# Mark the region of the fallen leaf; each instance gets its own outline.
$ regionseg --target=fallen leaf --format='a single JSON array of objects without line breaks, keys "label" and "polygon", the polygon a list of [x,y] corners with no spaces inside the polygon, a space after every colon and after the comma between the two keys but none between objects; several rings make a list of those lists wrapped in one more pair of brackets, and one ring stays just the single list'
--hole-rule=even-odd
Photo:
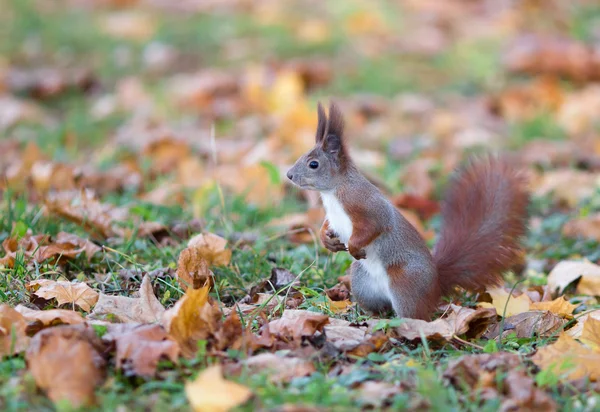
[{"label": "fallen leaf", "polygon": [[264,373],[268,374],[270,382],[288,382],[295,378],[308,376],[317,371],[312,362],[303,359],[290,357],[281,356],[271,353],[263,353],[261,354],[252,356],[242,362],[235,369],[237,373],[249,373],[251,374]]},{"label": "fallen leaf", "polygon": [[581,238],[592,239],[600,242],[600,213],[595,213],[585,217],[581,217],[569,220],[565,224],[562,229],[562,233],[567,237],[576,238],[583,237]]},{"label": "fallen leaf", "polygon": [[74,407],[90,406],[96,401],[94,392],[104,379],[104,372],[105,362],[100,353],[103,346],[91,326],[78,325],[74,326],[69,325],[46,329],[38,333],[32,340],[26,354],[26,361],[30,372],[33,376],[38,387],[45,391],[50,399],[55,403],[66,400]]},{"label": "fallen leaf", "polygon": [[378,408],[382,407],[385,403],[397,394],[404,392],[403,388],[399,385],[397,385],[387,382],[367,381],[360,384],[356,389],[358,393],[358,398],[363,408],[367,406]]},{"label": "fallen leaf", "polygon": [[561,296],[551,301],[539,302],[535,302],[530,305],[530,310],[536,310],[549,311],[558,315],[563,316],[572,315],[573,312],[579,305],[572,304],[563,297],[565,296]]},{"label": "fallen leaf", "polygon": [[590,262],[584,261],[561,261],[553,268],[548,277],[548,285],[551,290],[562,294],[566,288],[573,282],[578,281],[576,289],[576,293],[593,296],[600,295],[600,266]]},{"label": "fallen leaf", "polygon": [[455,336],[466,335],[473,338],[479,337],[487,330],[488,326],[496,321],[497,314],[495,309],[487,309],[483,308],[473,309],[451,305],[451,311],[448,317],[437,319],[431,322],[417,319],[411,319],[407,318],[403,319],[403,323],[394,329],[394,333],[398,336],[412,341],[416,340],[420,340],[422,336],[428,340],[439,341],[446,341],[450,340]]},{"label": "fallen leaf", "polygon": [[593,349],[598,352],[600,352],[600,320],[594,318],[590,318],[585,322],[581,336],[579,339],[580,341]]},{"label": "fallen leaf", "polygon": [[571,337],[565,334],[561,334],[556,342],[550,345],[540,348],[532,358],[532,361],[543,370],[550,370],[557,376],[565,376],[571,380],[586,378],[596,382],[600,377],[600,353],[581,344]]},{"label": "fallen leaf", "polygon": [[86,322],[79,312],[68,310],[57,309],[43,310],[33,310],[21,305],[17,305],[14,309],[23,316],[28,323],[26,330],[28,335],[32,336],[44,327],[55,326],[63,324],[78,324]]},{"label": "fallen leaf", "polygon": [[179,284],[184,290],[190,287],[194,289],[198,289],[208,284],[211,289],[214,284],[214,275],[210,269],[207,261],[203,256],[201,248],[192,247],[188,247],[181,252],[179,256],[176,275]]},{"label": "fallen leaf", "polygon": [[6,356],[10,356],[21,352],[28,348],[30,339],[27,335],[26,331],[27,325],[27,320],[17,311],[6,304],[0,304],[0,359]]},{"label": "fallen leaf", "polygon": [[164,313],[162,323],[169,334],[180,346],[183,355],[187,357],[193,357],[198,349],[197,342],[200,340],[205,340],[217,331],[221,317],[221,313],[217,306],[212,303],[209,298],[209,287],[205,286],[199,289],[188,288],[184,296],[171,308]]},{"label": "fallen leaf", "polygon": [[566,333],[570,336],[574,338],[578,338],[582,335],[584,326],[586,322],[590,319],[600,320],[600,310],[596,309],[593,309],[587,312],[589,313],[581,314],[577,319],[577,324],[567,331]]},{"label": "fallen leaf", "polygon": [[4,257],[0,259],[0,264],[4,265],[8,267],[13,267],[18,252],[22,252],[26,257],[35,260],[38,264],[48,260],[54,260],[59,263],[63,263],[67,259],[73,259],[81,253],[85,253],[89,261],[101,248],[88,240],[79,237],[75,235],[64,232],[60,232],[54,237],[43,235],[32,236],[29,233],[25,236],[19,239],[15,238],[9,238],[5,239],[2,245],[6,253]]},{"label": "fallen leaf", "polygon": [[133,298],[122,296],[112,296],[101,293],[92,313],[88,317],[94,319],[98,319],[104,317],[113,317],[120,322],[156,323],[161,321],[165,310],[161,303],[155,296],[150,275],[146,274],[142,280],[139,291],[139,297]]},{"label": "fallen leaf", "polygon": [[284,311],[282,317],[274,320],[269,323],[269,329],[272,334],[276,335],[281,339],[294,341],[298,343],[301,342],[302,337],[308,337],[312,336],[318,331],[322,331],[324,326],[329,323],[329,316],[304,310],[293,310],[289,309]]},{"label": "fallen leaf", "polygon": [[[565,324],[566,321],[554,313],[547,311],[529,311],[505,318],[503,325],[505,333],[510,334],[514,333],[519,338],[531,338],[535,336],[542,337],[550,337]],[[499,336],[501,323],[497,323],[485,336],[489,338],[494,338]]]},{"label": "fallen leaf", "polygon": [[[491,306],[496,309],[498,315],[507,317],[529,311],[531,303],[531,299],[525,294],[515,297],[502,288],[488,289],[487,292],[492,298],[492,302]],[[479,305],[483,307],[490,307],[481,303]]]},{"label": "fallen leaf", "polygon": [[56,299],[59,305],[67,304],[75,304],[88,313],[98,300],[99,294],[84,283],[57,281],[43,279],[30,282],[26,288],[36,296],[47,300]]},{"label": "fallen leaf", "polygon": [[203,233],[195,236],[188,241],[188,248],[193,248],[197,249],[201,256],[208,262],[209,266],[223,266],[228,265],[231,259],[231,255],[232,253],[230,249],[226,249],[227,240],[215,234],[209,233]]},{"label": "fallen leaf", "polygon": [[163,327],[157,324],[152,325],[144,324],[118,324],[110,327],[102,339],[108,342],[114,342],[116,349],[116,367],[123,370],[126,376],[141,376],[150,378],[155,375],[159,361],[164,358],[168,359],[172,362],[176,362],[179,356],[180,350],[178,344],[169,338]]},{"label": "fallen leaf", "polygon": [[596,189],[600,184],[597,174],[590,172],[564,168],[545,172],[540,178],[531,180],[533,184],[534,194],[538,196],[545,196],[552,195],[559,202],[573,208],[582,200],[590,197],[594,194]]},{"label": "fallen leaf", "polygon": [[248,401],[252,397],[252,392],[246,387],[223,378],[222,369],[220,365],[215,365],[204,370],[194,381],[186,383],[185,388],[186,395],[192,407],[195,412],[225,412]]},{"label": "fallen leaf", "polygon": [[100,23],[100,27],[103,32],[113,37],[120,39],[147,41],[153,34],[156,30],[156,23],[152,17],[146,13],[136,10],[113,12],[105,16]]}]

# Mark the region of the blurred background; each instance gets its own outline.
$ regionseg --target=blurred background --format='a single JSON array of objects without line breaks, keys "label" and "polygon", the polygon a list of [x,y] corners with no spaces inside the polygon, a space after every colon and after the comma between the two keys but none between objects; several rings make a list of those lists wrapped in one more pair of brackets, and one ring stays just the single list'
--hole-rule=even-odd
[{"label": "blurred background", "polygon": [[[528,167],[540,214],[563,211],[576,221],[565,233],[600,239],[600,218],[595,219],[595,233],[585,221],[600,203],[596,195],[600,165],[600,5],[597,1],[521,0],[284,1],[212,0],[73,0],[67,1],[1,0],[0,25],[0,168],[3,192],[26,193],[30,201],[42,200],[48,191],[88,188],[101,198],[116,204],[142,202],[135,212],[152,219],[219,217],[232,228],[246,228],[269,222],[292,228],[317,227],[322,216],[315,195],[297,192],[285,182],[285,171],[314,141],[317,101],[338,101],[347,118],[347,135],[358,165],[403,208],[431,241],[428,220],[436,211],[441,189],[450,170],[469,153],[477,151],[506,151]],[[556,232],[564,219],[542,223]],[[293,241],[310,241],[297,231]]]}]

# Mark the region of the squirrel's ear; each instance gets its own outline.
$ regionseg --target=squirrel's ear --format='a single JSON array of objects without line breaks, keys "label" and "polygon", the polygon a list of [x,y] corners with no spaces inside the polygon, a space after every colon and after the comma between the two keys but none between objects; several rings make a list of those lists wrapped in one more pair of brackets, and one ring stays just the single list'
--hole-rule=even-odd
[{"label": "squirrel's ear", "polygon": [[324,131],[325,137],[323,147],[326,152],[333,153],[343,152],[344,119],[340,110],[336,104],[332,102],[329,109],[329,117],[325,132]]},{"label": "squirrel's ear", "polygon": [[335,134],[328,134],[325,138],[323,144],[323,150],[328,153],[335,154],[342,152],[342,142],[341,137]]},{"label": "squirrel's ear", "polygon": [[317,109],[318,115],[318,122],[316,134],[316,143],[323,141],[327,124],[327,117],[322,105],[319,101]]}]

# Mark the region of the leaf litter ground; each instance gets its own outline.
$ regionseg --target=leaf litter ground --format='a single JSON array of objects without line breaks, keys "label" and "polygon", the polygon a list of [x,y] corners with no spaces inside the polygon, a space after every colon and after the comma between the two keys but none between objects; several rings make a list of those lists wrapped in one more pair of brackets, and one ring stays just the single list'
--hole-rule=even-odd
[{"label": "leaf litter ground", "polygon": [[[362,409],[485,410],[596,410],[600,361],[600,229],[598,114],[599,102],[597,40],[600,10],[593,2],[582,0],[569,5],[525,1],[513,6],[494,2],[344,2],[201,2],[64,0],[51,5],[9,0],[0,22],[8,31],[0,42],[0,193],[0,304],[0,405],[3,410],[43,410],[73,406],[106,410],[358,410]],[[352,261],[344,252],[332,256],[321,248],[315,235],[324,216],[317,196],[288,187],[283,171],[313,143],[316,100],[334,96],[346,114],[352,149],[361,168],[393,201],[432,246],[439,227],[439,200],[449,172],[472,151],[505,150],[528,170],[533,198],[525,251],[502,287],[475,294],[463,292],[441,304],[432,321],[372,317],[353,303],[346,271]]]}]

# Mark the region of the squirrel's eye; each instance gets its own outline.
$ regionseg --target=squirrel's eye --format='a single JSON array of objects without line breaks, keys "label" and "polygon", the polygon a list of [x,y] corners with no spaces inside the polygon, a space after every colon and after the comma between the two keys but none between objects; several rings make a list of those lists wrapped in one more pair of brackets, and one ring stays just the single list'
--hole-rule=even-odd
[{"label": "squirrel's eye", "polygon": [[309,167],[312,169],[317,169],[319,167],[319,163],[316,161],[312,161],[309,163]]}]

